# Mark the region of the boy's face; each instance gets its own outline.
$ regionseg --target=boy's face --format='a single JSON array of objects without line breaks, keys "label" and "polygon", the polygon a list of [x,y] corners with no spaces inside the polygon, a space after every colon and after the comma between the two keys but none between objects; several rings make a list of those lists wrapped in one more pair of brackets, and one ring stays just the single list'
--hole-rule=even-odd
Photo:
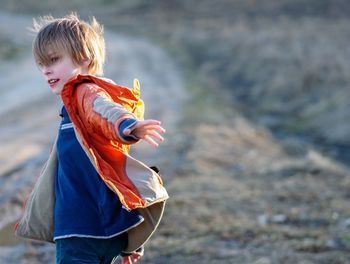
[{"label": "boy's face", "polygon": [[48,56],[49,54],[50,61],[49,65],[39,65],[40,69],[52,91],[57,95],[60,95],[65,83],[70,79],[80,74],[87,74],[87,67],[82,65],[78,65],[74,63],[69,55],[64,52],[49,51]]}]

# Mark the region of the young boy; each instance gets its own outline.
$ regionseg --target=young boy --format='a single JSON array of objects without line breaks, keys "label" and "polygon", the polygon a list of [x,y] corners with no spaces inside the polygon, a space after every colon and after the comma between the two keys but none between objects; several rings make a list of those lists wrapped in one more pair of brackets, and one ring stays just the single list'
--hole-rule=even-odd
[{"label": "young boy", "polygon": [[124,254],[123,263],[134,263],[142,256],[142,247],[155,230],[161,218],[168,195],[157,172],[127,154],[131,145],[143,139],[154,147],[164,140],[160,133],[166,132],[158,120],[143,120],[143,103],[139,97],[139,82],[135,80],[133,89],[117,85],[106,79],[95,76],[101,75],[105,56],[103,30],[100,24],[93,18],[90,23],[80,20],[75,13],[59,19],[44,17],[38,22],[34,21],[34,28],[37,34],[33,44],[33,52],[36,63],[52,91],[61,98],[63,103],[60,113],[62,120],[52,152],[46,165],[26,203],[24,215],[16,227],[16,235],[56,243],[56,263],[111,263],[119,254]]}]

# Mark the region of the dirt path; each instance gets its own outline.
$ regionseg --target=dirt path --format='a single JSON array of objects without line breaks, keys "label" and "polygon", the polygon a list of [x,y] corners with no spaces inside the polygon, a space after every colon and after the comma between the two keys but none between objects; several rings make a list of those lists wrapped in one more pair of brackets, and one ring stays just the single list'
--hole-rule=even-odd
[{"label": "dirt path", "polygon": [[[31,58],[30,45],[32,37],[27,33],[27,29],[31,24],[31,17],[27,17],[4,13],[0,13],[0,33],[15,40],[27,49],[23,56],[17,60],[1,65],[2,81],[0,85],[0,117],[1,123],[0,140],[1,144],[0,155],[0,263],[49,263],[52,257],[53,249],[49,246],[13,239],[12,234],[12,224],[19,216],[23,200],[34,181],[47,155],[59,121],[57,114],[58,100],[54,99]],[[180,117],[178,111],[185,99],[184,85],[176,67],[164,51],[146,40],[117,35],[111,32],[106,32],[107,58],[105,75],[120,84],[128,86],[132,85],[133,78],[138,78],[141,83],[141,93],[146,105],[146,118],[156,118],[161,120],[168,131],[167,138],[171,137],[175,132],[178,121]],[[168,143],[164,143],[157,151],[143,144],[139,144],[132,153],[137,157],[146,155],[145,162],[159,165],[165,169],[167,175],[171,175],[171,160],[164,158],[170,155]]]}]

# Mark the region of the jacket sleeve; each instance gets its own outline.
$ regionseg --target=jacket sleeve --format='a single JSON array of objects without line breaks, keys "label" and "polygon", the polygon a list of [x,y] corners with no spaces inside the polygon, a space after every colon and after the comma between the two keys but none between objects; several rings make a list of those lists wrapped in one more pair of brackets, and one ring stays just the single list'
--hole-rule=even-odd
[{"label": "jacket sleeve", "polygon": [[136,143],[139,139],[130,137],[127,138],[120,134],[121,129],[119,127],[122,122],[128,119],[137,119],[134,115],[125,109],[121,104],[114,102],[109,94],[102,88],[92,83],[85,83],[78,86],[76,90],[76,94],[79,116],[84,122],[87,129],[94,134],[101,135],[111,140],[117,141],[124,144],[129,144]]}]

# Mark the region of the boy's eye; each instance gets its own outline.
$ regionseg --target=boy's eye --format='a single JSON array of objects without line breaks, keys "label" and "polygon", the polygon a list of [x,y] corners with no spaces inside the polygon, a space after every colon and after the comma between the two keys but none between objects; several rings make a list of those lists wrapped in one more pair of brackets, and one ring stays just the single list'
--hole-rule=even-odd
[{"label": "boy's eye", "polygon": [[58,61],[59,59],[59,57],[57,56],[53,57],[50,59],[51,64],[52,63],[54,63]]}]

